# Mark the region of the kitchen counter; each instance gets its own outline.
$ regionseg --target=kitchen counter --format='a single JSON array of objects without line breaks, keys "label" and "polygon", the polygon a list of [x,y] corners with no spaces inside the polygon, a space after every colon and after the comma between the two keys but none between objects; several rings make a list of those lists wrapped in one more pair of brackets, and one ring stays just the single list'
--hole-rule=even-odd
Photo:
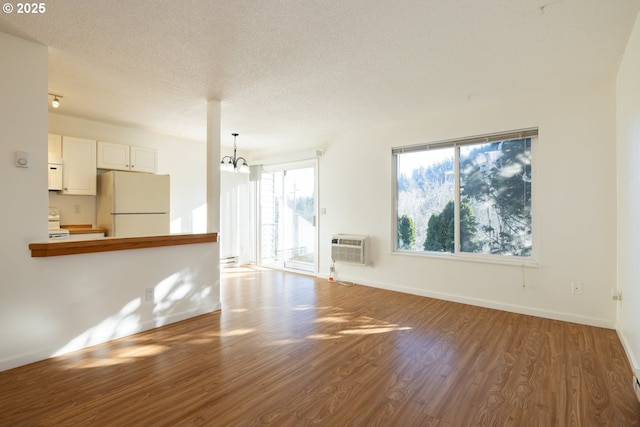
[{"label": "kitchen counter", "polygon": [[60,227],[69,231],[69,240],[73,241],[86,240],[91,240],[100,239],[105,237],[106,230],[101,228],[93,228],[91,224],[82,224],[78,225],[61,225]]},{"label": "kitchen counter", "polygon": [[68,229],[70,235],[79,234],[103,234],[107,231],[102,228],[93,228],[91,224],[80,224],[76,225],[61,225],[60,228],[64,229]]},{"label": "kitchen counter", "polygon": [[110,237],[93,240],[71,241],[59,241],[44,243],[33,243],[29,244],[32,257],[45,257],[89,253],[150,248],[157,247],[191,244],[217,242],[217,233],[203,233],[201,234],[181,234],[141,237],[115,238]]}]

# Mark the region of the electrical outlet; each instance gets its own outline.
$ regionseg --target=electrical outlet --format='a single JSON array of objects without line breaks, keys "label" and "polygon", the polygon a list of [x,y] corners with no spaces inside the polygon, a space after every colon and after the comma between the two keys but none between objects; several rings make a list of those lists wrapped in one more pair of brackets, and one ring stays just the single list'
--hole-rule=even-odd
[{"label": "electrical outlet", "polygon": [[80,214],[81,212],[81,205],[77,204],[75,205],[74,206],[74,213],[76,214]]},{"label": "electrical outlet", "polygon": [[151,302],[154,301],[155,297],[154,288],[146,288],[146,290],[145,297],[147,302]]},{"label": "electrical outlet", "polygon": [[571,286],[572,286],[571,290],[572,294],[577,295],[578,295],[582,294],[583,290],[583,286],[581,282],[572,282]]},{"label": "electrical outlet", "polygon": [[622,294],[620,290],[616,289],[611,289],[611,296],[614,301],[621,301],[622,297]]}]

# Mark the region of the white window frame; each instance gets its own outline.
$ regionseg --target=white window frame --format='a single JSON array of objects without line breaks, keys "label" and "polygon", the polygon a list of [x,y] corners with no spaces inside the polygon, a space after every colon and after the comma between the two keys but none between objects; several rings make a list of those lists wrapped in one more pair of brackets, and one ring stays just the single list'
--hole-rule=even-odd
[{"label": "white window frame", "polygon": [[[312,270],[293,269],[284,267],[284,261],[282,266],[277,268],[286,271],[290,271],[307,275],[317,275],[319,270],[319,218],[318,214],[319,208],[319,162],[317,158],[293,161],[259,165],[255,170],[253,180],[255,180],[257,189],[254,195],[255,210],[254,214],[255,218],[254,222],[255,226],[256,245],[254,252],[257,265],[262,265],[262,230],[261,191],[260,184],[263,172],[271,172],[310,168],[314,168],[314,219],[315,257]],[[272,264],[269,267],[275,268]]]},{"label": "white window frame", "polygon": [[[395,147],[391,149],[392,192],[391,254],[396,255],[455,260],[461,260],[494,264],[515,265],[526,267],[539,267],[538,250],[539,244],[537,236],[538,222],[537,196],[538,166],[539,161],[537,157],[538,127],[504,132],[480,135],[471,137],[406,146]],[[532,242],[531,255],[527,256],[514,256],[460,252],[460,207],[459,146],[470,145],[520,138],[531,138],[531,238]],[[455,228],[454,232],[455,248],[453,253],[447,252],[423,251],[406,250],[397,248],[398,194],[397,154],[446,147],[454,147],[454,160],[455,182],[454,186],[455,220]]]}]

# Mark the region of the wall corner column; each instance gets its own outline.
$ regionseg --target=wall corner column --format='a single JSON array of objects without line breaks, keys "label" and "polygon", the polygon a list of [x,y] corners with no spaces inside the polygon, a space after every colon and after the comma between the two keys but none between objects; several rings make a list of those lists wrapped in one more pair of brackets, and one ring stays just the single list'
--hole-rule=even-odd
[{"label": "wall corner column", "polygon": [[219,165],[221,156],[221,102],[217,100],[208,100],[207,103],[207,198],[207,232],[211,233],[219,231],[220,225],[220,169]]}]

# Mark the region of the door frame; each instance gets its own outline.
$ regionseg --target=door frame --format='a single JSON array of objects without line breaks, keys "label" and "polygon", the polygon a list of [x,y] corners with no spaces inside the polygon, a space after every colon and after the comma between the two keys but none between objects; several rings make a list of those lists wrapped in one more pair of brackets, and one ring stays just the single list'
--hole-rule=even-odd
[{"label": "door frame", "polygon": [[[319,163],[317,158],[313,159],[276,163],[262,166],[254,199],[256,210],[255,218],[256,240],[255,254],[257,265],[272,268],[304,274],[314,275],[318,275],[319,257],[319,228],[318,189],[319,178],[318,167]],[[262,191],[260,183],[262,179],[262,172],[273,172],[305,168],[313,168],[314,174],[314,196],[313,219],[314,225],[313,230],[314,236],[314,260],[312,269],[311,271],[288,268],[286,268],[284,258],[281,266],[269,265],[263,265],[262,260],[262,218],[261,201]]]}]

